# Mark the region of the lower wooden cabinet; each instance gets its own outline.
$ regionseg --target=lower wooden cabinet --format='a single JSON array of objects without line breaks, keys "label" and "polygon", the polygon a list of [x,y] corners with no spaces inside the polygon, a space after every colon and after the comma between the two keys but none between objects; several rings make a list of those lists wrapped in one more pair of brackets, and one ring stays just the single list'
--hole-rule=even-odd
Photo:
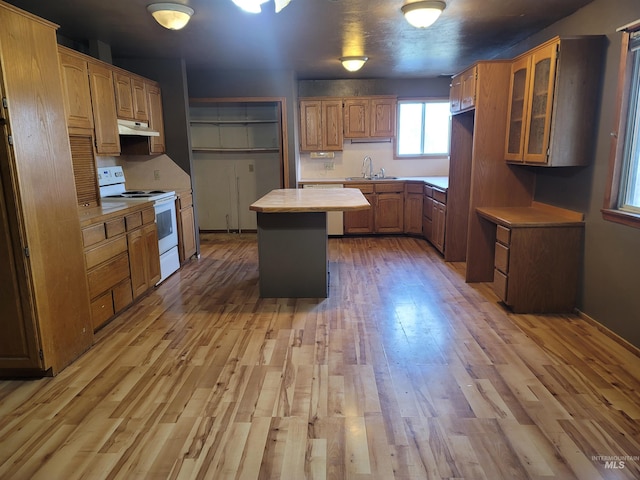
[{"label": "lower wooden cabinet", "polygon": [[397,233],[404,233],[404,182],[392,182],[386,183],[370,182],[372,183],[344,185],[348,188],[359,188],[372,207],[367,210],[348,212],[344,212],[344,234]]},{"label": "lower wooden cabinet", "polygon": [[192,193],[180,194],[176,201],[176,209],[178,217],[178,245],[180,262],[183,263],[197,253],[196,233],[194,209],[193,204]]},{"label": "lower wooden cabinet", "polygon": [[423,235],[423,183],[413,183],[409,182],[405,184],[404,213],[404,232],[410,234]]},{"label": "lower wooden cabinet", "polygon": [[160,278],[160,271],[157,228],[155,222],[155,212],[153,206],[148,206],[142,209],[138,208],[120,215],[108,217],[86,226],[82,229],[85,263],[91,310],[91,322],[94,330],[99,329],[115,315],[130,305],[134,300],[155,285]]},{"label": "lower wooden cabinet", "polygon": [[445,244],[446,216],[446,203],[447,191],[428,185],[424,185],[423,212],[423,234],[425,238],[435,246],[437,250],[444,254]]}]

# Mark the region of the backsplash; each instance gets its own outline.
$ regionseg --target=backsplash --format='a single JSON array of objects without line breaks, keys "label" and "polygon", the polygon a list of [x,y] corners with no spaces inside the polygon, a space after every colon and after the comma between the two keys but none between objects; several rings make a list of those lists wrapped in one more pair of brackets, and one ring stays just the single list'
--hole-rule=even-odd
[{"label": "backsplash", "polygon": [[[413,176],[447,176],[449,169],[449,157],[422,159],[393,159],[393,142],[377,143],[356,143],[352,144],[347,140],[344,144],[342,152],[335,152],[335,159],[311,159],[309,153],[301,153],[299,159],[297,180],[318,179],[339,179],[352,176],[356,177],[362,175],[362,164],[365,156],[370,156],[372,160],[374,173],[378,173],[384,167],[386,175],[402,177]],[[327,164],[333,164],[333,169],[326,169]]]},{"label": "backsplash", "polygon": [[171,158],[166,155],[162,155],[150,157],[142,156],[130,156],[122,155],[119,157],[97,157],[97,163],[98,167],[119,165],[123,168],[126,180],[126,188],[131,189],[191,189],[191,184],[189,175],[176,164]]}]

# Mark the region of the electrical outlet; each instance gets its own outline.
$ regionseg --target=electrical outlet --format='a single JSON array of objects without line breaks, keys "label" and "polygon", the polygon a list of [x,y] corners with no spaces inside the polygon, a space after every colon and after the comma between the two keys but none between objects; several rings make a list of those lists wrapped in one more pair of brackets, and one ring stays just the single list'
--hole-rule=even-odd
[{"label": "electrical outlet", "polygon": [[325,171],[326,170],[334,170],[334,162],[332,161],[326,161],[324,164]]},{"label": "electrical outlet", "polygon": [[154,178],[156,181],[160,179],[160,171],[158,170],[154,170]]}]

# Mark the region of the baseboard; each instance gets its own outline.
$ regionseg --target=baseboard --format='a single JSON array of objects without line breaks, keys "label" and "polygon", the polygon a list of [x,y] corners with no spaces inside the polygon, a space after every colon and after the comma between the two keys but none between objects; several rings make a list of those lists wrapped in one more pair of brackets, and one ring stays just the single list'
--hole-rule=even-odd
[{"label": "baseboard", "polygon": [[631,353],[640,358],[640,349],[619,335],[585,313],[578,309],[574,309],[577,316],[586,321],[607,336],[618,343]]}]

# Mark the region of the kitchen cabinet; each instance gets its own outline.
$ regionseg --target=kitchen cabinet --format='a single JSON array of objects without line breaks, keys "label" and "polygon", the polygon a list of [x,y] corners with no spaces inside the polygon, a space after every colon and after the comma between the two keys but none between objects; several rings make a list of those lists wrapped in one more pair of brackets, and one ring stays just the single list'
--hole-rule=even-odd
[{"label": "kitchen cabinet", "polygon": [[344,99],[343,103],[344,127],[344,138],[390,138],[395,137],[396,113],[396,97],[350,97]]},{"label": "kitchen cabinet", "polygon": [[138,298],[157,283],[161,277],[160,270],[157,228],[155,222],[155,212],[153,206],[141,211],[126,215],[125,217],[132,289],[134,299]]},{"label": "kitchen cabinet", "polygon": [[159,132],[159,136],[149,137],[149,154],[162,154],[166,152],[163,114],[161,90],[158,84],[154,82],[145,81],[145,90],[147,98],[149,121],[149,126],[154,130]]},{"label": "kitchen cabinet", "polygon": [[0,374],[14,376],[57,374],[93,344],[88,287],[85,275],[82,239],[73,178],[73,170],[66,126],[61,120],[65,117],[65,108],[56,43],[56,26],[5,3],[0,3],[0,99],[0,186],[0,310],[2,314],[0,325]]},{"label": "kitchen cabinet", "polygon": [[427,240],[435,246],[440,253],[445,253],[446,209],[446,202],[447,192],[431,185],[425,185],[423,197],[423,223],[424,235]]},{"label": "kitchen cabinet", "polygon": [[597,103],[592,100],[597,97],[600,86],[600,76],[593,73],[601,71],[603,52],[603,36],[598,36],[565,38],[557,37],[514,59],[512,65],[504,156],[507,161],[529,165],[562,166],[586,165],[590,162],[593,152]]},{"label": "kitchen cabinet", "polygon": [[342,99],[322,98],[324,99],[304,99],[299,102],[301,123],[300,134],[301,141],[300,150],[303,152],[320,151],[343,151],[343,112]]},{"label": "kitchen cabinet", "polygon": [[494,270],[493,287],[498,297],[516,313],[560,313],[573,311],[576,298],[584,227],[582,214],[535,202],[531,207],[496,208],[488,207],[479,209],[478,213],[486,220],[494,242]]},{"label": "kitchen cabinet", "polygon": [[273,189],[282,188],[284,181],[284,160],[282,106],[280,101],[241,99],[190,99],[190,123],[192,144],[195,200],[197,207],[197,223],[202,231],[240,231],[257,229],[256,214],[249,210],[249,205]]},{"label": "kitchen cabinet", "polygon": [[113,76],[113,72],[111,68],[105,64],[95,61],[89,61],[88,66],[92,108],[95,133],[95,139],[96,153],[102,155],[119,155],[121,151],[120,144],[120,139],[118,130]]},{"label": "kitchen cabinet", "polygon": [[461,73],[453,77],[452,80],[450,92],[450,112],[455,113],[462,112],[475,107],[476,93],[476,82],[478,73],[476,64]]},{"label": "kitchen cabinet", "polygon": [[406,182],[405,187],[404,212],[404,233],[423,235],[423,192],[424,186],[422,182]]},{"label": "kitchen cabinet", "polygon": [[180,194],[176,200],[176,209],[178,216],[178,245],[180,262],[183,263],[191,258],[197,252],[195,219],[194,214],[194,210],[191,191],[188,193]]},{"label": "kitchen cabinet", "polygon": [[364,184],[346,184],[344,188],[359,188],[371,205],[371,209],[360,211],[344,211],[344,234],[391,233],[402,233],[404,229],[404,182],[372,182]]},{"label": "kitchen cabinet", "polygon": [[65,105],[65,109],[67,122],[70,132],[74,129],[93,130],[93,117],[91,101],[91,96],[88,79],[88,64],[85,58],[84,58],[72,50],[58,45],[58,52]]},{"label": "kitchen cabinet", "polygon": [[136,121],[145,122],[149,122],[149,116],[147,102],[147,97],[144,80],[136,76],[133,76],[126,72],[114,68],[114,78],[115,94],[117,118]]}]

